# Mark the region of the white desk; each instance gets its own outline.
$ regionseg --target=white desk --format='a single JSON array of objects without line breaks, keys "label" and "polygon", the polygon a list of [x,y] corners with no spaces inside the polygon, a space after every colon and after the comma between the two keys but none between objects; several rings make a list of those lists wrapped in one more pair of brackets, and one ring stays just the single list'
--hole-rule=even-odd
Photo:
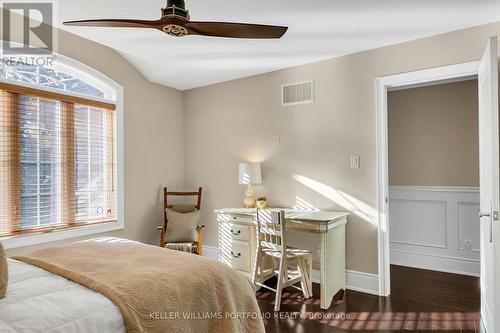
[{"label": "white desk", "polygon": [[[319,233],[321,238],[320,249],[320,260],[321,308],[326,310],[330,305],[333,297],[337,292],[346,288],[345,250],[345,229],[348,213],[320,211],[307,212],[293,209],[272,209],[261,210],[262,214],[269,214],[273,211],[284,210],[285,212],[287,230],[314,233]],[[256,236],[256,209],[231,208],[216,210],[219,227],[219,260],[247,274],[252,274],[257,245]]]}]

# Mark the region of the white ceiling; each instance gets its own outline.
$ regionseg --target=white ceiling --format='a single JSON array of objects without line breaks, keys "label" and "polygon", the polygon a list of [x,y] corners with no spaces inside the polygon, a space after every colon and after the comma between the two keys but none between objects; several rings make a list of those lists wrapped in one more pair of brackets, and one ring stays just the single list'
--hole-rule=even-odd
[{"label": "white ceiling", "polygon": [[[171,87],[183,90],[262,73],[396,43],[500,20],[500,0],[267,0],[186,0],[186,6],[190,11],[192,20],[228,21],[282,25],[290,26],[287,34],[280,40],[244,40],[192,36],[184,38],[174,38],[153,29],[64,27],[64,29],[116,49],[151,81]],[[166,0],[66,0],[58,2],[59,21],[96,18],[119,18],[160,19],[160,7],[166,5]]]}]

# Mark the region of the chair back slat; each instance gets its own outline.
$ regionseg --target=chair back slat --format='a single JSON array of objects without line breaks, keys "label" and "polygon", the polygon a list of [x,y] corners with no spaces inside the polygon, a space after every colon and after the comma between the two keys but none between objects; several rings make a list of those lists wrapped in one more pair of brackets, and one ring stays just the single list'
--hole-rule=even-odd
[{"label": "chair back slat", "polygon": [[168,199],[169,195],[171,197],[175,196],[180,197],[186,197],[188,196],[197,197],[196,205],[196,209],[198,210],[202,209],[201,208],[202,186],[201,188],[200,186],[197,192],[190,192],[168,191],[167,187],[164,187],[164,192],[163,190],[164,196],[164,209],[168,208],[172,208],[172,205],[168,203]]},{"label": "chair back slat", "polygon": [[284,211],[274,211],[268,212],[257,209],[257,236],[259,241],[258,244],[260,248],[270,249],[274,251],[279,251],[283,253],[286,249],[285,234],[285,215]]},{"label": "chair back slat", "polygon": [[274,228],[265,226],[261,226],[260,232],[270,236],[271,240],[277,239],[276,238],[276,236],[281,236],[282,233],[281,230],[278,230]]}]

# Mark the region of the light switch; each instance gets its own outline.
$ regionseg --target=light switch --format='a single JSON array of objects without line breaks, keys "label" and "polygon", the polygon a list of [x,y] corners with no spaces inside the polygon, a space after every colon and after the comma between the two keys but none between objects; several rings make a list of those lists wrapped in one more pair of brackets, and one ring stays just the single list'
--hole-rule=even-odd
[{"label": "light switch", "polygon": [[274,138],[274,145],[276,146],[280,145],[280,137],[279,135],[275,135]]},{"label": "light switch", "polygon": [[360,167],[360,156],[351,156],[350,163],[351,169],[359,169]]}]

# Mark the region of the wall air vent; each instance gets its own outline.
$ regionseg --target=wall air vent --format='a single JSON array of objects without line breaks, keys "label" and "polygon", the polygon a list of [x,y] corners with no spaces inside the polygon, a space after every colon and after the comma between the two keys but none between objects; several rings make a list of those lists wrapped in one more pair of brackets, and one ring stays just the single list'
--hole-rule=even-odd
[{"label": "wall air vent", "polygon": [[308,82],[303,82],[291,84],[287,84],[282,86],[282,106],[286,106],[297,105],[301,104],[314,103],[314,88],[314,81],[306,81]]}]

